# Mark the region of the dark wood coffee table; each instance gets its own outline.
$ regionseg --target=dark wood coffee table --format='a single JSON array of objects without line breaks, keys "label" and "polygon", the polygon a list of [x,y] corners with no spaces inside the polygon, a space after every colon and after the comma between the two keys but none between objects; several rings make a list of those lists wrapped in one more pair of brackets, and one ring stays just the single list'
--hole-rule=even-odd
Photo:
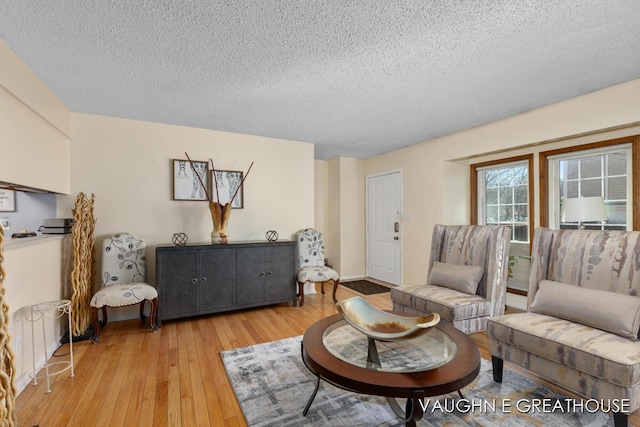
[{"label": "dark wood coffee table", "polygon": [[[442,395],[455,391],[461,395],[460,389],[472,382],[480,372],[480,356],[478,348],[470,338],[447,322],[441,321],[435,328],[407,340],[392,342],[382,342],[368,338],[347,323],[337,314],[314,323],[305,333],[302,342],[302,359],[307,367],[317,378],[316,387],[303,412],[305,416],[311,405],[322,380],[349,391],[386,397],[395,413],[411,427],[425,414],[421,403],[425,397]],[[395,398],[407,398],[407,403],[403,412]]]}]

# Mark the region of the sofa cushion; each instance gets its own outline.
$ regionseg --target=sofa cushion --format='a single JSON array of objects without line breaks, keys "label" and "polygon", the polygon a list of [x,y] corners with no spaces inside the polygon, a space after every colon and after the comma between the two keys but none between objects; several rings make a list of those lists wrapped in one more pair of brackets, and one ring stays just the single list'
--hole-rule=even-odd
[{"label": "sofa cushion", "polygon": [[435,261],[432,267],[426,284],[441,286],[469,294],[475,294],[479,283],[484,273],[484,269],[479,266],[449,264]]},{"label": "sofa cushion", "polygon": [[589,374],[600,379],[627,387],[634,386],[640,382],[640,342],[627,339],[605,331],[551,316],[528,312],[505,315],[489,318],[487,331],[490,341],[494,339],[555,362]]},{"label": "sofa cushion", "polygon": [[577,322],[600,329],[634,340],[638,340],[638,332],[640,325],[640,298],[623,294],[593,289],[588,289],[553,281],[544,280],[539,283],[539,288],[530,307],[531,312],[548,315]]},{"label": "sofa cushion", "polygon": [[404,305],[426,313],[437,313],[444,319],[450,322],[484,316],[489,316],[490,312],[490,302],[482,297],[461,292],[441,286],[431,285],[419,285],[401,286],[391,290],[391,296],[392,300]]}]

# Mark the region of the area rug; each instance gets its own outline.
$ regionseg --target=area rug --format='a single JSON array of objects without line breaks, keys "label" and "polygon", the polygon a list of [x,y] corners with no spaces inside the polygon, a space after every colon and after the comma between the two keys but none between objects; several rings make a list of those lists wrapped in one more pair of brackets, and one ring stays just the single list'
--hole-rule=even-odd
[{"label": "area rug", "polygon": [[[301,414],[315,386],[315,378],[304,365],[301,359],[300,337],[282,340],[221,352],[223,362],[238,401],[249,426],[398,426],[405,425],[394,414],[384,398],[348,392],[322,382],[320,388],[306,417]],[[425,416],[416,425],[421,426],[550,426],[613,426],[613,417],[599,411],[588,410],[574,411],[581,402],[570,399],[505,368],[501,385],[493,381],[490,363],[483,359],[480,373],[474,382],[463,389],[464,399],[460,400],[457,393],[426,400]]]},{"label": "area rug", "polygon": [[380,294],[378,293],[390,292],[391,288],[366,280],[355,280],[357,281],[343,282],[339,283],[343,286],[352,289],[365,295]]}]

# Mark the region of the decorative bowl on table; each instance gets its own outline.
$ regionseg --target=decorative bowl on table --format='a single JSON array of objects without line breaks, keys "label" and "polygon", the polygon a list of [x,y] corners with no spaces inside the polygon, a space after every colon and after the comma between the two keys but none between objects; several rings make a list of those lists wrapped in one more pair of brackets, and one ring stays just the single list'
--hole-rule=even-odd
[{"label": "decorative bowl on table", "polygon": [[391,341],[411,338],[413,336],[428,331],[439,323],[441,317],[436,313],[431,313],[425,316],[419,317],[411,317],[396,315],[379,309],[369,304],[364,298],[356,296],[340,301],[336,305],[338,313],[353,327],[367,336],[376,339],[384,341]]}]

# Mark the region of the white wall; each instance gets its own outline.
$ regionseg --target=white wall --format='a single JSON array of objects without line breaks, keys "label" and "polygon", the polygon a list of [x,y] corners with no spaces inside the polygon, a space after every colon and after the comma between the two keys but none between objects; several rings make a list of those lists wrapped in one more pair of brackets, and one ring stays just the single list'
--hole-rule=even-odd
[{"label": "white wall", "polygon": [[361,278],[365,276],[365,190],[364,161],[359,159],[340,157],[327,161],[315,160],[316,174],[315,190],[316,194],[316,226],[324,232],[325,240],[325,255],[334,269],[341,275],[341,279]]},{"label": "white wall", "polygon": [[171,199],[172,179],[172,159],[185,159],[185,150],[193,161],[213,159],[216,169],[247,171],[251,162],[256,161],[244,183],[244,209],[233,209],[229,221],[230,240],[265,240],[265,232],[274,228],[282,239],[294,239],[297,231],[314,224],[314,153],[312,144],[246,135],[100,116],[74,113],[72,117],[73,139],[71,145],[71,196],[58,196],[58,216],[67,216],[73,207],[76,193],[95,194],[96,237],[98,246],[105,236],[121,231],[128,231],[146,239],[149,246],[148,251],[147,278],[150,283],[155,284],[155,245],[170,244],[174,232],[185,232],[189,238],[189,243],[209,242],[213,227],[207,202],[202,201],[175,201]]},{"label": "white wall", "polygon": [[340,248],[341,238],[341,216],[340,212],[341,208],[340,203],[341,199],[340,160],[339,158],[335,158],[327,162],[327,171],[328,175],[327,182],[327,204],[326,208],[327,216],[327,228],[324,232],[325,238],[325,255],[334,269],[339,273],[341,272],[341,252]]},{"label": "white wall", "polygon": [[[314,219],[314,228],[324,233],[328,228],[328,214],[327,210],[328,202],[328,162],[321,160],[314,160],[314,206],[315,210]],[[326,242],[327,237],[325,237]]]},{"label": "white wall", "polygon": [[343,157],[339,158],[340,166],[340,208],[339,212],[341,228],[340,237],[340,275],[344,279],[365,277],[366,240],[365,236],[366,228],[365,211],[366,187],[365,183],[364,164],[363,160]]}]

